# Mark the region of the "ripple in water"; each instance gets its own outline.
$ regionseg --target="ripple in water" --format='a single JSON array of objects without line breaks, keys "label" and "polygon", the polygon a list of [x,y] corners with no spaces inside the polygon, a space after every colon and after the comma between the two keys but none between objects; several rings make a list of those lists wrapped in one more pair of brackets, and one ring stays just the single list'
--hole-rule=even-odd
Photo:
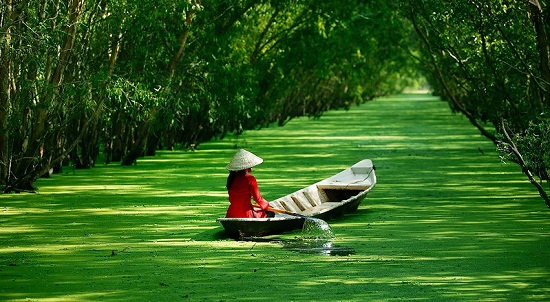
[{"label": "ripple in water", "polygon": [[323,220],[316,218],[307,218],[304,223],[301,236],[297,237],[292,240],[287,240],[268,238],[255,237],[243,238],[244,240],[259,242],[271,242],[281,244],[284,249],[289,251],[307,254],[312,254],[332,256],[345,256],[354,255],[355,253],[353,248],[336,245],[331,241],[335,236],[328,223]]},{"label": "ripple in water", "polygon": [[354,248],[340,246],[336,245],[332,242],[328,240],[312,239],[305,239],[301,240],[290,240],[281,242],[285,250],[307,254],[316,254],[332,256],[347,256],[355,254]]}]

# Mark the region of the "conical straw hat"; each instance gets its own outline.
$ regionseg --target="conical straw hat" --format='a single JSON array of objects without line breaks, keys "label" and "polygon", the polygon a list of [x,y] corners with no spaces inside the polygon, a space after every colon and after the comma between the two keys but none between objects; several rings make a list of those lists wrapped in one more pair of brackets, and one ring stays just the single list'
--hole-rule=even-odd
[{"label": "conical straw hat", "polygon": [[244,149],[240,149],[233,157],[230,163],[226,166],[227,170],[232,171],[238,171],[248,169],[260,164],[263,162],[263,159]]}]

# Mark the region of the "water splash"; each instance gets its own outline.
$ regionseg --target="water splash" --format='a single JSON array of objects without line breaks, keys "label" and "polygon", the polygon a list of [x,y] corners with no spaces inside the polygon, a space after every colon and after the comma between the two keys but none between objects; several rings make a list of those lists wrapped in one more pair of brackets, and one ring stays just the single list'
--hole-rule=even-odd
[{"label": "water splash", "polygon": [[306,254],[311,254],[331,256],[347,256],[355,254],[355,250],[351,247],[347,247],[334,244],[331,240],[336,237],[328,223],[321,219],[309,217],[305,220],[301,235],[289,240],[277,238],[249,237],[243,237],[242,239],[249,241],[262,242],[271,242],[281,244],[284,250]]},{"label": "water splash", "polygon": [[309,218],[305,220],[302,230],[302,237],[308,239],[329,239],[336,238],[334,234],[328,223],[323,220],[316,218]]}]

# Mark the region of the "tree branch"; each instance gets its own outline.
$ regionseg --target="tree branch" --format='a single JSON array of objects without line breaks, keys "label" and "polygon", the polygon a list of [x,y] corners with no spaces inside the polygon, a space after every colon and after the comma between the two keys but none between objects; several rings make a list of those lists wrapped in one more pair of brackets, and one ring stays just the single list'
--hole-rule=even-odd
[{"label": "tree branch", "polygon": [[544,188],[538,183],[534,177],[532,171],[528,167],[521,153],[517,147],[508,133],[503,119],[501,125],[502,130],[508,142],[502,142],[507,144],[512,152],[517,158],[517,162],[521,167],[523,172],[528,178],[532,185],[536,187],[540,195],[543,199],[547,207],[550,208],[550,198]]}]

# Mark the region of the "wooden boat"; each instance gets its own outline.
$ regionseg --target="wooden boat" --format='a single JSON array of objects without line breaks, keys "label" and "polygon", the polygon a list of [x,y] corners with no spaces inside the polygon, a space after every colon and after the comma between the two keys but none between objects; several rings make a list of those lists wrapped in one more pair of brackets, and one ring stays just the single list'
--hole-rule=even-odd
[{"label": "wooden boat", "polygon": [[[275,209],[294,213],[305,216],[328,220],[356,210],[367,194],[376,185],[375,167],[370,159],[364,159],[339,173],[328,178],[270,202],[271,207]],[[221,223],[229,237],[236,238],[263,236],[276,234],[302,228],[306,218],[293,215],[275,213],[273,218],[218,218],[217,221]]]}]

